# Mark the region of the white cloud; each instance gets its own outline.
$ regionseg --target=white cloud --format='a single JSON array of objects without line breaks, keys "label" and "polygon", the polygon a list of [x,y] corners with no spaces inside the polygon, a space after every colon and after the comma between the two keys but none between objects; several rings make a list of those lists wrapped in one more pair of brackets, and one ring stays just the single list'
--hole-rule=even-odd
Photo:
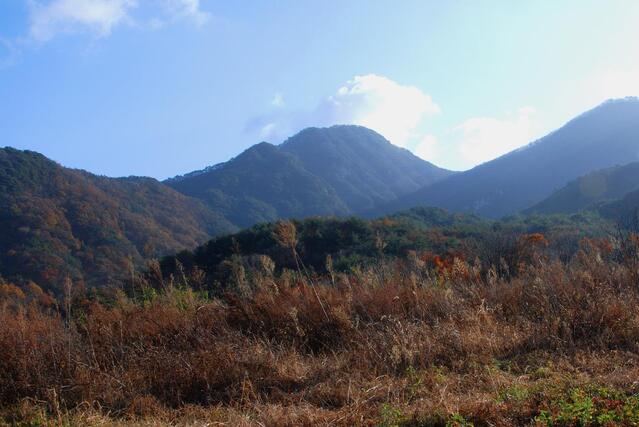
[{"label": "white cloud", "polygon": [[495,158],[520,147],[534,140],[542,130],[535,109],[531,107],[523,107],[502,117],[477,117],[471,118],[441,135],[424,132],[429,118],[442,111],[430,96],[417,87],[400,84],[386,77],[369,74],[354,77],[336,90],[334,94],[320,101],[315,108],[305,111],[292,111],[285,106],[278,92],[273,98],[271,112],[252,120],[246,129],[261,139],[274,143],[279,143],[304,128],[314,126],[321,127],[336,124],[354,124],[371,128],[386,137],[393,144],[410,149],[418,157],[437,164],[447,161],[454,164],[455,169],[465,169]]},{"label": "white cloud", "polygon": [[260,139],[265,139],[272,135],[276,130],[277,124],[275,123],[266,123],[260,130],[259,135]]},{"label": "white cloud", "polygon": [[416,129],[424,118],[441,112],[439,106],[426,94],[416,87],[401,85],[391,79],[373,74],[357,76],[339,89],[336,94],[329,99],[339,118],[345,122],[364,126],[376,130],[396,145],[405,146],[416,134]]},{"label": "white cloud", "polygon": [[419,138],[420,134],[417,130],[426,118],[440,112],[440,108],[429,96],[417,87],[402,85],[386,77],[369,74],[355,77],[344,84],[331,96],[324,99],[311,112],[299,111],[276,111],[253,120],[248,127],[250,131],[256,131],[264,138],[270,138],[274,143],[285,138],[306,127],[313,126],[327,126],[335,124],[354,124],[368,127],[380,133],[394,144],[404,147],[411,141]]},{"label": "white cloud", "polygon": [[164,20],[157,15],[171,19],[187,18],[199,26],[207,22],[210,15],[200,10],[199,0],[163,0],[163,7],[157,8],[159,3],[148,0],[52,0],[46,3],[40,0],[29,0],[30,23],[29,34],[32,39],[42,42],[47,41],[62,33],[72,33],[85,32],[92,33],[100,37],[108,36],[115,27],[124,23],[135,23],[133,11],[138,10],[143,3],[152,10],[149,27],[153,29],[160,29],[164,24]]},{"label": "white cloud", "polygon": [[432,162],[439,154],[439,142],[437,138],[433,135],[428,134],[424,136],[415,147],[412,151],[417,156],[425,160]]},{"label": "white cloud", "polygon": [[535,109],[531,107],[521,107],[516,114],[509,114],[506,118],[502,119],[491,117],[470,118],[454,129],[453,133],[458,135],[457,149],[465,166],[473,166],[493,159],[529,143],[535,138],[538,128],[535,118]]},{"label": "white cloud", "polygon": [[128,18],[128,10],[136,6],[136,2],[132,0],[56,0],[46,5],[30,1],[30,15],[31,21],[30,34],[35,40],[44,41],[51,39],[59,32],[71,32],[82,30],[93,32],[100,36],[110,35],[112,28]]}]

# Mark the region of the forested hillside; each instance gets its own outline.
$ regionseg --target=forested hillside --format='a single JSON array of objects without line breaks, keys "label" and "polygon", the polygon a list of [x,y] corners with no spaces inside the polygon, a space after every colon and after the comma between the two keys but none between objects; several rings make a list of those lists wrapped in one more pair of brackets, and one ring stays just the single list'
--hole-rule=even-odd
[{"label": "forested hillside", "polygon": [[626,194],[625,196],[620,199],[601,203],[594,207],[593,209],[597,211],[602,217],[607,218],[623,227],[630,229],[635,233],[639,233],[639,189]]},{"label": "forested hillside", "polygon": [[564,187],[558,190],[546,199],[525,211],[527,213],[543,213],[547,214],[558,213],[572,213],[589,208],[594,209],[596,204],[602,202],[616,200],[635,190],[639,189],[639,162],[634,162],[629,164],[591,172],[569,183]]},{"label": "forested hillside", "polygon": [[279,218],[300,217],[315,215],[336,215],[348,213],[348,208],[339,198],[334,190],[318,177],[307,171],[296,157],[268,143],[261,143],[251,147],[236,157],[216,168],[181,178],[165,181],[167,185],[184,194],[200,199],[213,210],[225,216],[230,221],[239,226],[249,226],[259,222],[275,220]]},{"label": "forested hillside", "polygon": [[[210,292],[217,294],[241,284],[246,271],[263,268],[265,260],[276,271],[303,269],[310,274],[325,274],[331,272],[348,272],[375,265],[381,260],[402,259],[412,255],[434,262],[434,258],[457,258],[472,262],[479,253],[486,262],[494,264],[499,271],[517,268],[518,259],[509,258],[520,243],[518,236],[542,234],[549,243],[548,250],[560,259],[567,260],[579,250],[579,243],[583,238],[607,236],[614,229],[614,225],[592,213],[569,215],[513,217],[502,221],[485,220],[472,215],[452,214],[438,208],[415,208],[376,220],[365,220],[357,218],[319,218],[259,224],[234,234],[218,237],[193,250],[186,250],[161,260],[162,273],[166,278],[195,273]],[[295,247],[295,256],[291,255],[291,245]]]},{"label": "forested hillside", "polygon": [[257,144],[227,162],[164,181],[167,185],[187,195],[201,199],[212,209],[223,214],[229,221],[241,226],[249,226],[262,221],[271,221],[283,218],[300,218],[316,215],[341,215],[354,214],[400,197],[452,174],[452,172],[437,167],[394,145],[372,130],[359,126],[334,126],[327,128],[308,128],[291,137],[280,146],[263,143]]},{"label": "forested hillside", "polygon": [[145,259],[159,256],[197,245],[213,235],[234,230],[234,226],[196,200],[188,198],[153,179],[132,177],[115,179],[97,176],[78,170],[64,168],[38,153],[5,148],[0,150],[0,275],[20,281],[32,280],[47,288],[60,288],[67,278],[75,282],[85,282],[89,285],[104,285],[120,281]]}]

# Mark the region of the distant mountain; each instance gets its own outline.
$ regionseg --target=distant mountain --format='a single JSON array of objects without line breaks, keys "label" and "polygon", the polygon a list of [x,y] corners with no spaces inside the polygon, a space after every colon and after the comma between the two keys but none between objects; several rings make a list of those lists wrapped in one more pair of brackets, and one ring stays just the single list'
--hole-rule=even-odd
[{"label": "distant mountain", "polygon": [[639,162],[634,162],[627,165],[604,169],[592,172],[572,181],[539,203],[524,211],[524,213],[540,213],[544,214],[567,213],[573,213],[583,210],[594,208],[596,204],[621,198],[631,192],[639,189]]},{"label": "distant mountain", "polygon": [[378,133],[361,126],[342,126],[323,128],[308,128],[290,138],[281,145],[281,150],[293,154],[299,158],[306,169],[325,180],[335,191],[352,212],[358,212],[395,199],[451,175],[452,172],[438,167],[417,157],[407,150],[393,145]]},{"label": "distant mountain", "polygon": [[220,213],[233,223],[243,227],[260,222],[292,217],[299,218],[320,215],[344,215],[354,213],[397,198],[452,174],[416,157],[407,150],[396,147],[374,131],[358,126],[334,126],[329,128],[310,128],[302,131],[279,146],[263,143],[255,145],[230,161],[165,181],[167,185],[182,193],[202,200],[213,210]]},{"label": "distant mountain", "polygon": [[93,285],[101,285],[130,275],[132,264],[140,264],[144,258],[156,257],[194,246],[217,234],[233,231],[235,227],[221,216],[209,210],[198,200],[189,198],[150,178],[109,178],[97,176],[83,171],[65,168],[37,153],[6,148],[0,150],[0,275],[17,280],[33,280],[48,288],[59,288],[67,277]]},{"label": "distant mountain", "polygon": [[223,215],[235,224],[243,227],[280,218],[301,217],[316,215],[339,215],[347,213],[348,209],[339,198],[333,189],[320,178],[307,171],[298,158],[281,150],[275,146],[264,142],[253,146],[235,158],[217,167],[177,179],[165,181],[167,185],[182,193],[202,200],[213,210]]},{"label": "distant mountain", "polygon": [[529,145],[467,171],[460,173],[403,197],[369,213],[373,216],[412,207],[425,205],[441,207],[456,212],[468,212],[491,218],[497,218],[523,210],[539,202],[572,180],[594,170],[625,164],[639,160],[639,98],[626,98],[621,100],[609,101],[574,119],[558,130]]}]

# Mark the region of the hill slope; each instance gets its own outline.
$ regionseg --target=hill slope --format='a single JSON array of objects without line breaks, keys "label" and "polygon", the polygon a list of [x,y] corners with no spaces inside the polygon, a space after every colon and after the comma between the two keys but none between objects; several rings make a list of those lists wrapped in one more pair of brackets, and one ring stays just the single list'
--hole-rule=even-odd
[{"label": "hill slope", "polygon": [[589,208],[598,203],[608,200],[618,199],[633,191],[639,189],[639,162],[634,162],[626,165],[595,171],[576,179],[541,202],[526,210],[525,213],[542,213],[546,214],[563,213],[572,213]]},{"label": "hill slope", "polygon": [[417,157],[407,150],[393,145],[375,131],[359,126],[347,126],[341,125],[328,128],[308,128],[290,138],[281,145],[281,150],[294,154],[299,158],[306,169],[328,182],[352,212],[369,209],[378,204],[390,201],[421,188],[445,177],[449,176],[452,172],[438,167]]},{"label": "hill slope", "polygon": [[119,279],[131,269],[131,261],[138,263],[145,258],[154,257],[197,245],[213,235],[234,230],[233,225],[208,209],[199,201],[186,197],[151,178],[109,178],[96,176],[83,171],[67,169],[37,153],[6,148],[0,150],[0,275],[16,279],[33,280],[46,287],[58,288],[66,277],[98,285]]},{"label": "hill slope", "polygon": [[348,209],[338,197],[334,190],[318,177],[307,171],[296,157],[268,143],[261,143],[253,146],[235,158],[217,167],[177,179],[167,180],[166,184],[184,194],[201,199],[213,210],[220,213],[239,226],[248,226],[255,223],[290,217],[301,217],[315,215],[336,215],[348,213]]},{"label": "hill slope", "polygon": [[599,203],[594,209],[603,217],[609,219],[618,225],[635,233],[639,233],[639,190],[636,190],[629,193],[617,200]]},{"label": "hill slope", "polygon": [[436,206],[459,212],[470,212],[488,217],[497,218],[523,210],[540,201],[570,181],[591,171],[639,160],[639,100],[633,97],[620,100],[609,101],[574,119],[558,130],[523,148],[427,187],[387,205],[371,214],[381,214],[420,205]]},{"label": "hill slope", "polygon": [[198,198],[237,225],[246,226],[259,222],[292,217],[298,218],[317,215],[343,215],[370,208],[382,202],[387,202],[452,174],[418,158],[406,150],[396,147],[374,131],[358,126],[334,126],[329,128],[309,128],[290,138],[280,146],[263,143],[255,145],[228,162],[165,181],[167,185],[187,195]]}]

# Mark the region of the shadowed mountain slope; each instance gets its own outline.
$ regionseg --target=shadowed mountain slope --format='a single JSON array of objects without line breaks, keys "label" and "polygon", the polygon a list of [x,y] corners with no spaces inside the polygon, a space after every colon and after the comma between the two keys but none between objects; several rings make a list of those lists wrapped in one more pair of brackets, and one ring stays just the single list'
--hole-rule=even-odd
[{"label": "shadowed mountain slope", "polygon": [[523,210],[539,202],[572,180],[594,170],[625,164],[639,160],[639,101],[636,97],[609,101],[592,110],[577,117],[558,130],[531,144],[469,170],[441,181],[370,212],[372,216],[416,206],[436,206],[458,212],[470,212],[487,217],[497,218]]},{"label": "shadowed mountain slope", "polygon": [[338,215],[347,213],[348,209],[339,198],[333,189],[318,177],[307,171],[296,157],[279,149],[275,146],[265,142],[253,146],[233,159],[215,168],[180,179],[167,180],[166,184],[187,195],[201,199],[213,210],[220,213],[238,226],[248,226],[255,223],[291,217],[302,217],[314,215]]},{"label": "shadowed mountain slope", "polygon": [[590,208],[597,203],[619,199],[631,192],[639,189],[639,162],[634,162],[627,165],[604,169],[592,172],[571,182],[561,189],[555,192],[549,197],[523,212],[548,214],[561,213],[573,213]]},{"label": "shadowed mountain slope", "polygon": [[393,145],[376,132],[361,126],[335,126],[328,128],[307,128],[280,145],[282,150],[296,155],[308,170],[328,182],[352,212],[369,209],[378,204],[390,201],[451,175],[452,172],[438,167],[417,157],[408,150]]}]

